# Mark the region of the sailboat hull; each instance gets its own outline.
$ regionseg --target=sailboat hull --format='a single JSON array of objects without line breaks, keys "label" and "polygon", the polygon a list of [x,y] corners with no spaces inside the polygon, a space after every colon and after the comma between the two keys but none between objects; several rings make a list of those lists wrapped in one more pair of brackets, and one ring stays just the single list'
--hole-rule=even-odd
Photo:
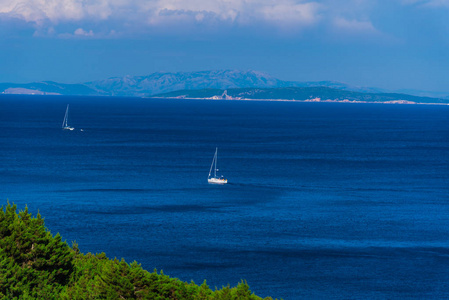
[{"label": "sailboat hull", "polygon": [[71,130],[71,131],[75,129],[72,127],[64,127],[61,129],[66,130]]},{"label": "sailboat hull", "polygon": [[213,184],[225,184],[227,183],[227,179],[215,178],[208,178],[208,183]]}]

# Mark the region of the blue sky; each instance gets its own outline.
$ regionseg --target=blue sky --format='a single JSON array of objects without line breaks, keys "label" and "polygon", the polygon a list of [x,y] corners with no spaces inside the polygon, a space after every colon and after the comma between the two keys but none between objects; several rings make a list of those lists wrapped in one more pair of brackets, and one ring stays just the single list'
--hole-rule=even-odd
[{"label": "blue sky", "polygon": [[449,0],[269,0],[79,0],[0,0],[0,82],[27,82],[47,80],[69,83],[75,83],[126,75],[145,75],[160,71],[167,72],[231,69],[264,71],[280,79],[302,81],[334,80],[360,86],[370,86],[391,89],[414,89],[449,92]]}]

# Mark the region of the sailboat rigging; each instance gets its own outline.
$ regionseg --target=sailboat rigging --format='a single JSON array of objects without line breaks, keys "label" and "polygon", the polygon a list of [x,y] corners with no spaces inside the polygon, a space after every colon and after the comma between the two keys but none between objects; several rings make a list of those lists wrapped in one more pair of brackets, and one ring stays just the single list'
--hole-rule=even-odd
[{"label": "sailboat rigging", "polygon": [[[215,154],[213,159],[209,173],[208,179],[208,183],[215,184],[225,184],[227,183],[227,179],[225,179],[222,175],[221,177],[217,177],[217,170],[218,172],[217,163],[218,157],[217,152],[218,154],[218,148],[216,148]],[[214,171],[213,172],[213,177],[212,174],[212,167]]]},{"label": "sailboat rigging", "polygon": [[74,130],[75,128],[68,126],[68,118],[69,104],[67,104],[67,106],[64,118],[62,125],[62,129],[65,130]]}]

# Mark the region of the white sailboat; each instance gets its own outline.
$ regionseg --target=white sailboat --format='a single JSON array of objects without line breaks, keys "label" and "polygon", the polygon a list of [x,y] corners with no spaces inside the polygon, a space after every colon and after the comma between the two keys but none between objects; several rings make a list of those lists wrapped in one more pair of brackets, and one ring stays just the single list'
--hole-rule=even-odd
[{"label": "white sailboat", "polygon": [[[221,177],[217,177],[217,172],[218,170],[217,165],[218,155],[217,157],[218,149],[217,147],[215,153],[209,173],[208,179],[208,183],[215,184],[225,184],[227,183],[227,179],[225,179],[222,175]],[[212,168],[214,169],[213,176],[212,178],[211,174],[212,176]]]},{"label": "white sailboat", "polygon": [[69,104],[67,104],[67,106],[64,118],[62,125],[62,129],[65,130],[74,130],[75,128],[68,126],[68,118]]}]

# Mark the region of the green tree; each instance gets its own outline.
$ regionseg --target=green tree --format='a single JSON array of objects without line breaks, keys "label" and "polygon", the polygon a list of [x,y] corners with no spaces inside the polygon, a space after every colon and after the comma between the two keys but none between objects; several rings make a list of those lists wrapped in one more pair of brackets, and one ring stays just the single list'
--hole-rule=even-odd
[{"label": "green tree", "polygon": [[0,299],[62,299],[66,300],[105,299],[146,299],[157,300],[168,299],[191,300],[257,300],[261,298],[252,294],[247,283],[243,281],[233,288],[228,285],[220,290],[211,291],[205,280],[200,287],[193,282],[189,283],[165,275],[162,270],[158,273],[156,269],[151,273],[145,270],[136,262],[129,264],[123,259],[108,259],[105,253],[93,254],[82,254],[75,242],[69,247],[59,234],[53,235],[45,228],[44,220],[39,213],[33,218],[27,208],[17,213],[17,206],[8,204],[0,209]]},{"label": "green tree", "polygon": [[44,225],[44,221],[38,213],[36,218],[32,218],[27,207],[17,214],[17,207],[8,203],[6,207],[1,206],[0,213],[0,293],[7,298],[14,298],[18,297],[22,299],[28,297],[38,298],[55,299],[64,286],[69,281],[73,268],[72,262],[73,254],[67,243],[63,241],[58,233],[54,238]]}]

